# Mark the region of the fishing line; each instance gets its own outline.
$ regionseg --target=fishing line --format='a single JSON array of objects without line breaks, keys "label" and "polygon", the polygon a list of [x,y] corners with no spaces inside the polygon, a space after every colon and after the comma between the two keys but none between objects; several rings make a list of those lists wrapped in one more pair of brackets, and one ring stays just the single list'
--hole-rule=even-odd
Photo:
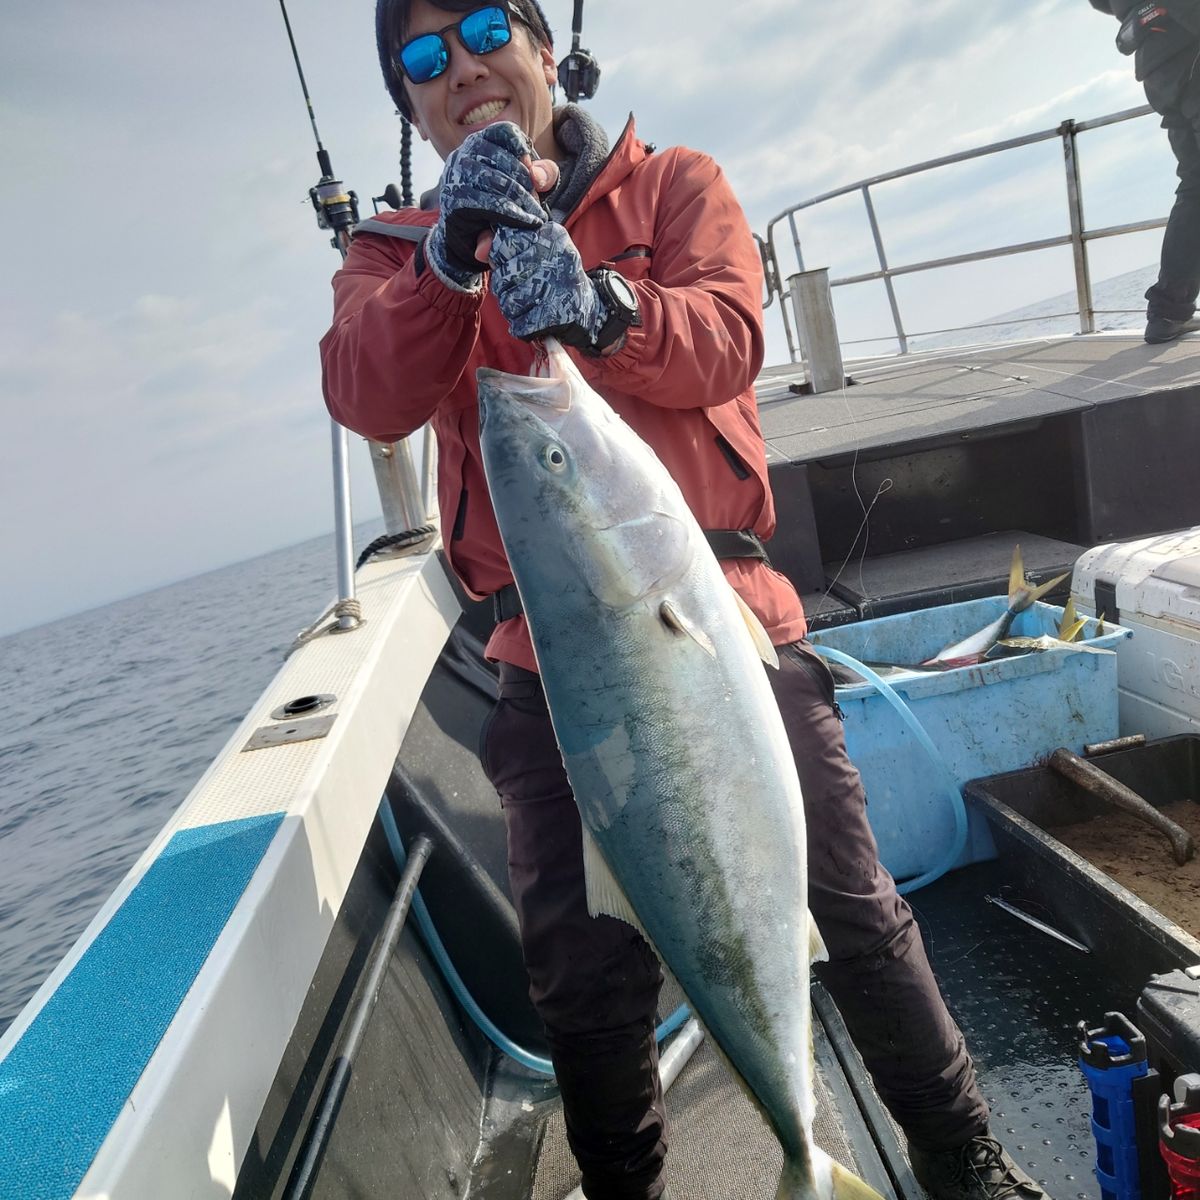
[{"label": "fishing line", "polygon": [[[816,612],[812,616],[810,623],[815,622],[826,610],[826,603],[851,561],[860,537],[866,531],[859,563],[859,576],[860,594],[866,594],[862,570],[869,538],[869,521],[871,513],[881,497],[895,485],[890,476],[881,481],[869,505],[865,504],[857,480],[857,470],[861,445],[856,441],[850,472],[851,484],[863,515],[862,519],[843,561],[833,579],[824,592]],[[846,384],[844,380],[839,392],[852,428],[860,424],[854,415],[846,393]]]},{"label": "fishing line", "polygon": [[317,159],[321,177],[317,185],[309,189],[309,196],[316,215],[318,227],[332,232],[331,244],[339,251],[344,259],[349,249],[351,232],[358,221],[358,198],[354,191],[345,189],[341,180],[335,178],[329,153],[323,145],[315,118],[315,113],[284,0],[279,0],[288,38],[317,148]]}]

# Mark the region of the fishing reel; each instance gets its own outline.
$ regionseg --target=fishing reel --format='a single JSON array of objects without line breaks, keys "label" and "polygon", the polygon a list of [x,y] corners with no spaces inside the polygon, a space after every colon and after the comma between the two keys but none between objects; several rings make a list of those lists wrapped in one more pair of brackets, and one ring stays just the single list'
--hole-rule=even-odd
[{"label": "fishing reel", "polygon": [[593,98],[598,87],[601,73],[600,67],[594,56],[588,51],[580,48],[576,45],[558,66],[558,81],[570,102]]},{"label": "fishing reel", "polygon": [[348,239],[350,231],[359,221],[357,194],[352,190],[345,190],[342,181],[332,178],[326,173],[317,185],[309,189],[309,197],[315,212],[318,228],[333,231],[332,244],[336,247],[342,246],[342,238]]},{"label": "fishing reel", "polygon": [[558,66],[558,83],[563,89],[569,102],[574,103],[581,99],[591,99],[599,86],[600,68],[594,56],[580,46],[582,30],[584,0],[574,0],[572,23],[572,43],[571,50]]}]

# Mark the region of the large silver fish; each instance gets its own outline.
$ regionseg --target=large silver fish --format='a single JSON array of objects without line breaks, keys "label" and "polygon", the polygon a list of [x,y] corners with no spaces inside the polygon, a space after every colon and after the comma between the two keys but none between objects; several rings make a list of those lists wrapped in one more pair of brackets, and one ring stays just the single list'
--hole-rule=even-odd
[{"label": "large silver fish", "polygon": [[528,620],[559,745],[583,820],[590,907],[637,923],[679,980],[698,1015],[779,1138],[786,1157],[777,1200],[878,1196],[812,1143],[814,1099],[809,996],[809,961],[820,941],[807,912],[805,836],[801,793],[781,719],[761,661],[775,656],[764,630],[727,583],[680,491],[656,456],[585,382],[560,347],[548,341],[549,378],[519,377],[485,369],[478,372],[483,457],[495,512]]}]

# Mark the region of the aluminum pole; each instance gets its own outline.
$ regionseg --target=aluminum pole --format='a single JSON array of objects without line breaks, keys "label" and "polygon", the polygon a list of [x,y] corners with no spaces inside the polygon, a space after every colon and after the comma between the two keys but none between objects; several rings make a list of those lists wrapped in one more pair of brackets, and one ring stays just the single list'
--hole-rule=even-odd
[{"label": "aluminum pole", "polygon": [[[340,601],[355,599],[353,533],[349,471],[349,450],[348,431],[331,418],[331,429],[338,595]],[[355,629],[360,623],[359,619],[343,612],[338,619],[338,629],[343,630]]]},{"label": "aluminum pole", "polygon": [[908,342],[901,320],[898,303],[884,250],[882,236],[869,190],[869,185],[864,184],[861,190],[868,218],[891,311],[901,354],[908,354]]},{"label": "aluminum pole", "polygon": [[1081,333],[1095,332],[1095,325],[1082,200],[1082,194],[1076,140],[1076,128],[1074,120],[1067,120],[1058,128],[1062,138],[1076,287]]}]

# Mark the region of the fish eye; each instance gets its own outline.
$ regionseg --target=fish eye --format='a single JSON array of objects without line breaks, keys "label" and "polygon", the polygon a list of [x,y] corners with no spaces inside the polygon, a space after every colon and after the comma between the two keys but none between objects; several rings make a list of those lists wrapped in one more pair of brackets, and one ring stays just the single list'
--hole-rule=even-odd
[{"label": "fish eye", "polygon": [[560,473],[565,470],[567,463],[567,458],[561,447],[551,442],[542,449],[540,456],[542,462],[551,472]]}]

